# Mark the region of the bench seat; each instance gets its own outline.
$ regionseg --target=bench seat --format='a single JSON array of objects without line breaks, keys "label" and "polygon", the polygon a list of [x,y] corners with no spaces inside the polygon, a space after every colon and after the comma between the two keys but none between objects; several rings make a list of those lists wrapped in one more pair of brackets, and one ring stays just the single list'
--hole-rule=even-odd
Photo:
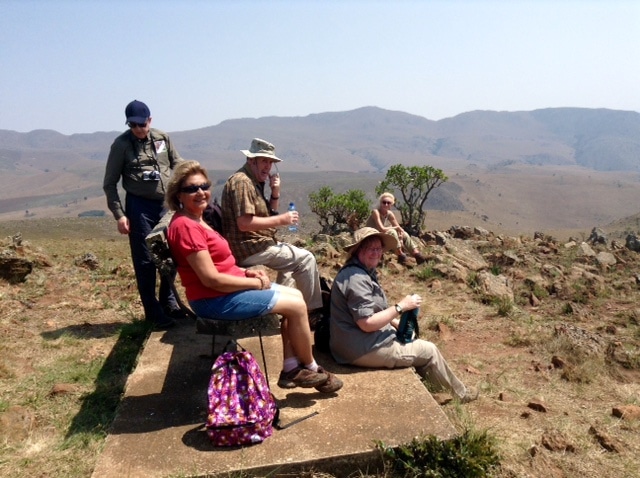
[{"label": "bench seat", "polygon": [[158,270],[164,277],[168,278],[179,306],[183,310],[196,321],[196,330],[198,334],[212,335],[212,355],[214,359],[228,347],[230,341],[245,337],[259,335],[266,373],[266,364],[264,360],[264,351],[261,336],[279,333],[280,323],[280,316],[276,314],[268,314],[243,320],[215,320],[197,316],[181,299],[175,284],[176,266],[171,254],[166,235],[166,231],[173,213],[167,213],[145,239],[152,259]]}]

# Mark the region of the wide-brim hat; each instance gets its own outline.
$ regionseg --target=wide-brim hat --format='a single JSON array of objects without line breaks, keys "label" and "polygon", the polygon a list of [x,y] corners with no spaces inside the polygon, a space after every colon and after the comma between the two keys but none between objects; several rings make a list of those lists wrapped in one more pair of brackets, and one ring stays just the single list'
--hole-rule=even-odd
[{"label": "wide-brim hat", "polygon": [[282,160],[275,155],[275,149],[274,145],[264,140],[258,138],[254,138],[251,143],[250,150],[240,150],[244,155],[249,158],[254,158],[261,157],[268,158],[275,162],[281,162]]},{"label": "wide-brim hat", "polygon": [[354,231],[354,243],[351,244],[344,247],[344,250],[351,256],[365,239],[372,236],[378,236],[382,242],[383,248],[383,253],[395,249],[397,249],[398,245],[396,238],[390,235],[371,227],[364,227]]}]

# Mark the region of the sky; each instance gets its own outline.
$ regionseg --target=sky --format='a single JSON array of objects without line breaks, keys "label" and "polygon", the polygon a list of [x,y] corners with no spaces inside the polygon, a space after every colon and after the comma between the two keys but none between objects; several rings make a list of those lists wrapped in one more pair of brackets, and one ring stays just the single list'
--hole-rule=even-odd
[{"label": "sky", "polygon": [[519,111],[559,107],[605,108],[640,112],[640,0],[425,0],[421,1],[307,0],[0,0],[0,129],[24,132],[46,128],[66,134],[125,130],[124,107],[135,98],[149,105],[154,126],[169,132],[214,126],[227,119],[302,116],[374,106],[437,120],[476,110]]}]

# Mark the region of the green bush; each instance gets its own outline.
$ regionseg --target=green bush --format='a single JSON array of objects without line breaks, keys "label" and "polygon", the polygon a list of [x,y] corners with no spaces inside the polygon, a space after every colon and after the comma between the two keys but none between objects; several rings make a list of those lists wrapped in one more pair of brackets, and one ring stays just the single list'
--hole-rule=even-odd
[{"label": "green bush", "polygon": [[434,436],[414,438],[411,443],[394,448],[386,447],[381,442],[377,443],[378,448],[382,450],[384,460],[392,470],[395,476],[410,478],[428,477],[433,478],[479,478],[488,476],[500,465],[500,458],[496,450],[495,439],[491,437],[485,432],[479,433],[467,430],[463,434],[449,440],[441,440]]},{"label": "green bush", "polygon": [[351,229],[350,224],[354,224],[356,228],[367,219],[370,213],[370,202],[366,199],[364,191],[358,190],[350,190],[341,194],[335,194],[331,187],[325,186],[316,192],[309,194],[309,204],[311,211],[319,217],[319,223],[321,227],[321,233],[328,234],[337,234]]},{"label": "green bush", "polygon": [[399,191],[399,197],[396,193],[396,206],[401,214],[401,224],[408,233],[419,237],[425,218],[424,206],[431,191],[449,179],[442,170],[429,166],[404,166],[400,164],[390,166],[384,179],[376,188],[376,193],[379,195],[385,192]]}]

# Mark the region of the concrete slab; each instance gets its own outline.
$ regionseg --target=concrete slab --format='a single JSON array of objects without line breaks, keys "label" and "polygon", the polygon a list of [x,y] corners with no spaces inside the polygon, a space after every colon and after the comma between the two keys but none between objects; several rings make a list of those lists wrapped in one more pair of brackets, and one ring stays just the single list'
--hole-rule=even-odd
[{"label": "concrete slab", "polygon": [[[93,478],[185,476],[203,477],[226,476],[235,471],[244,470],[244,476],[289,476],[302,470],[314,470],[344,476],[359,469],[373,471],[380,467],[379,452],[375,450],[374,440],[379,440],[390,446],[402,444],[421,434],[434,435],[444,440],[455,436],[455,430],[444,413],[420,382],[419,378],[411,369],[395,370],[367,370],[339,366],[328,356],[316,355],[318,362],[328,370],[338,374],[344,382],[344,388],[335,395],[323,395],[312,389],[281,390],[276,384],[282,361],[280,335],[264,337],[269,379],[281,410],[281,423],[287,428],[277,431],[262,444],[241,448],[215,448],[209,442],[203,426],[207,411],[207,388],[211,363],[211,337],[196,334],[192,326],[182,325],[169,331],[152,333],[141,355],[138,365],[129,378],[124,396],[100,457],[93,472]],[[262,363],[258,338],[239,340]]]}]

